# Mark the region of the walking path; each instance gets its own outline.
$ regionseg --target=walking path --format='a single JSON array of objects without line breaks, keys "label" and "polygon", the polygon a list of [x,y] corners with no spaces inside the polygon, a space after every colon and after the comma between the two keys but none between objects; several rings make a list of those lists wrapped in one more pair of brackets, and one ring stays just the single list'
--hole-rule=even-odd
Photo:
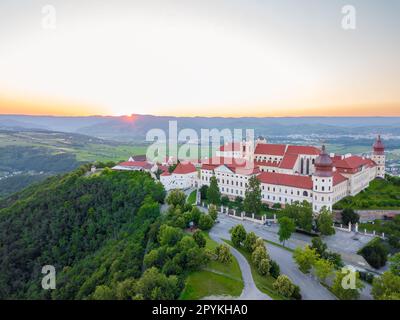
[{"label": "walking path", "polygon": [[[272,300],[272,298],[259,290],[256,286],[253,279],[250,266],[248,262],[244,256],[238,251],[234,248],[230,246],[230,250],[233,255],[237,260],[241,271],[244,284],[243,290],[241,294],[237,299],[242,300]],[[209,234],[211,239],[220,244],[226,244],[220,237],[218,233],[215,233],[211,230]]]}]

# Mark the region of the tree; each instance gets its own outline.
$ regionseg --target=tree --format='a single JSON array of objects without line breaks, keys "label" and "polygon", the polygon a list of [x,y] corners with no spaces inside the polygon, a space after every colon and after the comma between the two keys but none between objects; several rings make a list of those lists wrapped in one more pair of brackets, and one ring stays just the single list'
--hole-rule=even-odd
[{"label": "tree", "polygon": [[292,204],[287,204],[282,211],[282,215],[290,218],[294,220],[297,226],[298,227],[306,231],[312,231],[313,215],[312,207],[310,203],[306,201],[300,203],[297,201]]},{"label": "tree", "polygon": [[266,259],[261,259],[257,267],[257,272],[258,270],[259,274],[263,275],[263,276],[268,274],[270,269],[270,260]]},{"label": "tree", "polygon": [[208,211],[208,213],[212,218],[215,222],[216,218],[217,220],[218,214],[216,207],[213,205],[211,205]]},{"label": "tree", "polygon": [[324,206],[321,210],[317,219],[317,226],[322,235],[331,235],[335,234],[335,231],[333,227],[333,220],[331,212],[325,207]]},{"label": "tree", "polygon": [[248,181],[248,186],[245,192],[245,197],[243,203],[243,208],[246,213],[249,213],[260,214],[262,210],[262,198],[261,191],[260,182],[256,176],[252,176]]},{"label": "tree", "polygon": [[274,277],[276,280],[280,274],[280,268],[278,264],[273,260],[271,260],[270,263],[270,269],[269,271],[272,277]]},{"label": "tree", "polygon": [[265,246],[257,246],[254,250],[251,256],[252,260],[253,263],[257,270],[261,275],[265,275],[269,273],[270,265],[270,258],[266,250]]},{"label": "tree", "polygon": [[215,176],[212,176],[210,179],[210,185],[207,191],[207,199],[209,204],[219,205],[221,200],[221,196],[218,185],[217,180]]},{"label": "tree", "polygon": [[95,291],[93,294],[92,298],[95,300],[114,300],[115,298],[115,296],[113,290],[109,287],[105,285],[99,285],[101,286],[97,286]]},{"label": "tree", "polygon": [[247,233],[246,237],[243,244],[245,249],[249,252],[253,252],[254,246],[256,242],[257,238],[256,234],[253,232],[249,232],[251,233]]},{"label": "tree", "polygon": [[133,299],[136,295],[136,280],[131,278],[129,278],[125,280],[121,282],[120,282],[116,285],[115,292],[116,299],[120,300],[124,300]]},{"label": "tree", "polygon": [[294,284],[291,281],[286,275],[280,275],[275,281],[273,284],[273,288],[280,294],[288,298],[290,298],[294,292],[295,288]]},{"label": "tree", "polygon": [[391,271],[385,271],[381,277],[375,277],[373,281],[371,292],[375,300],[400,300],[400,276],[396,275]]},{"label": "tree", "polygon": [[204,231],[211,229],[214,224],[214,221],[212,217],[208,214],[203,214],[200,216],[199,223],[199,228]]},{"label": "tree", "polygon": [[323,282],[325,282],[326,278],[333,273],[334,268],[333,264],[329,261],[324,259],[317,259],[314,263],[315,272],[318,278]]},{"label": "tree", "polygon": [[322,240],[320,237],[314,237],[312,240],[312,244],[311,248],[316,250],[316,253],[320,255],[322,257],[326,251],[327,247],[327,246]]},{"label": "tree", "polygon": [[354,224],[359,222],[360,216],[351,208],[345,208],[342,212],[341,216],[342,220],[342,222],[344,225],[348,225],[350,223]]},{"label": "tree", "polygon": [[181,229],[174,227],[166,225],[162,225],[160,228],[158,237],[159,239],[159,243],[162,245],[173,246],[181,239],[183,234],[182,233]]},{"label": "tree", "polygon": [[280,242],[283,242],[283,245],[285,245],[285,241],[289,239],[294,231],[295,231],[295,223],[291,218],[283,216],[279,220],[279,229],[278,233]]},{"label": "tree", "polygon": [[[346,271],[342,269],[341,271],[337,271],[336,274],[335,279],[332,286],[332,291],[339,299],[344,300],[355,300],[359,298],[361,290],[364,286],[361,280],[360,281],[359,273],[348,269]],[[355,283],[351,283],[353,278],[354,282]],[[354,285],[354,287],[351,286]]]},{"label": "tree", "polygon": [[231,263],[232,259],[232,255],[228,246],[224,244],[220,244],[222,245],[218,245],[215,249],[215,253],[218,261],[224,264],[228,264]]},{"label": "tree", "polygon": [[237,196],[234,201],[234,205],[237,210],[237,211],[242,212],[243,210],[243,198],[239,196]]},{"label": "tree", "polygon": [[228,206],[230,202],[229,197],[225,196],[222,196],[221,199],[221,205],[226,206]]},{"label": "tree", "polygon": [[298,265],[300,270],[304,273],[308,273],[318,257],[316,253],[315,249],[311,249],[308,245],[303,249],[299,247],[296,248],[293,254],[293,257],[295,261]]},{"label": "tree", "polygon": [[203,213],[200,210],[200,209],[195,206],[193,206],[190,212],[191,217],[191,221],[195,223],[197,225],[199,222],[199,220]]},{"label": "tree", "polygon": [[230,229],[231,236],[231,240],[234,246],[236,247],[240,247],[244,241],[246,237],[246,231],[243,226],[244,225],[239,224]]},{"label": "tree", "polygon": [[303,201],[300,205],[298,217],[297,222],[298,220],[298,227],[304,230],[309,232],[312,230],[313,220],[313,212],[311,203],[307,202],[308,201]]},{"label": "tree", "polygon": [[386,264],[388,252],[381,239],[377,238],[376,238],[372,240],[358,252],[360,253],[372,267],[377,268],[377,269],[382,267]]},{"label": "tree", "polygon": [[207,185],[204,185],[200,188],[200,192],[201,200],[205,200],[207,199],[207,195],[208,187]]},{"label": "tree", "polygon": [[159,272],[158,268],[152,267],[144,272],[142,276],[137,282],[137,287],[138,293],[142,295],[144,299],[151,300],[172,300],[176,298],[179,293],[178,280],[176,276],[167,276]]},{"label": "tree", "polygon": [[202,232],[200,230],[196,230],[193,234],[193,238],[197,244],[200,248],[204,248],[206,245],[206,239]]},{"label": "tree", "polygon": [[389,259],[390,263],[390,270],[394,275],[399,276],[400,276],[400,253],[397,253],[394,255]]},{"label": "tree", "polygon": [[185,193],[180,190],[176,189],[171,191],[170,192],[166,199],[167,204],[175,206],[179,206],[183,207],[185,205],[186,201],[186,197]]}]

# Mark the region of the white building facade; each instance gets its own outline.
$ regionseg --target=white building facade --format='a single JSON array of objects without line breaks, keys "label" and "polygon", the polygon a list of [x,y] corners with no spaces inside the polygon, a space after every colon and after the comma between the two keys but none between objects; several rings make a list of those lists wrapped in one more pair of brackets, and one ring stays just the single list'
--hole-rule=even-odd
[{"label": "white building facade", "polygon": [[[305,200],[312,204],[313,211],[317,213],[324,207],[331,211],[334,204],[347,196],[357,194],[369,186],[370,182],[376,178],[383,178],[385,171],[385,161],[384,146],[379,136],[373,146],[371,157],[364,157],[352,155],[340,156],[326,153],[325,146],[321,149],[311,146],[296,146],[266,143],[265,139],[258,139],[252,155],[248,152],[252,150],[252,145],[245,142],[227,147],[221,148],[217,158],[202,164],[200,171],[199,185],[209,185],[211,176],[216,176],[221,194],[232,198],[245,196],[248,180],[252,176],[257,176],[261,184],[262,200],[266,203],[271,205],[277,203],[284,205],[293,203],[297,201],[301,202]],[[231,152],[236,149],[236,153]]]}]

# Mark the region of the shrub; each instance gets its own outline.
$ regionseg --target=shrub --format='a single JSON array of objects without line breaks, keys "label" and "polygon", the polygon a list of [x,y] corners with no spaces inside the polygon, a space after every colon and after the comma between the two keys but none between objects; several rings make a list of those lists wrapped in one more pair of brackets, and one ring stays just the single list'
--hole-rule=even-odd
[{"label": "shrub", "polygon": [[206,245],[206,239],[202,232],[199,230],[198,230],[193,233],[193,238],[197,244],[200,248],[204,248]]},{"label": "shrub", "polygon": [[286,275],[280,275],[273,284],[273,286],[274,290],[275,290],[282,295],[288,298],[290,298],[293,294],[295,290],[295,286],[291,281]]},{"label": "shrub", "polygon": [[295,284],[293,292],[291,296],[293,299],[297,300],[301,300],[302,298],[301,292],[300,291],[300,287],[296,285]]},{"label": "shrub", "polygon": [[251,232],[247,234],[243,244],[245,249],[249,252],[253,252],[255,243],[256,243],[257,237],[255,233],[253,232]]},{"label": "shrub", "polygon": [[214,221],[210,215],[208,214],[203,214],[200,216],[199,223],[199,227],[200,229],[206,231],[204,230],[209,230],[214,225]]},{"label": "shrub", "polygon": [[243,226],[244,225],[236,225],[236,226],[230,229],[231,237],[232,242],[235,247],[240,247],[246,237],[246,231]]},{"label": "shrub", "polygon": [[221,244],[215,248],[215,253],[218,261],[224,264],[229,264],[232,260],[232,255],[230,252],[230,250],[227,245]]},{"label": "shrub", "polygon": [[386,248],[383,244],[381,239],[376,238],[371,241],[359,251],[359,255],[360,253],[370,265],[375,268],[378,269],[382,267],[386,264],[387,259],[387,255],[388,253]]},{"label": "shrub", "polygon": [[279,277],[280,273],[280,268],[278,264],[273,260],[271,260],[270,263],[270,268],[269,272],[272,277],[276,279],[277,278]]},{"label": "shrub", "polygon": [[348,225],[349,222],[353,224],[358,223],[360,218],[360,217],[353,209],[349,208],[345,208],[342,213],[341,215],[343,224]]}]

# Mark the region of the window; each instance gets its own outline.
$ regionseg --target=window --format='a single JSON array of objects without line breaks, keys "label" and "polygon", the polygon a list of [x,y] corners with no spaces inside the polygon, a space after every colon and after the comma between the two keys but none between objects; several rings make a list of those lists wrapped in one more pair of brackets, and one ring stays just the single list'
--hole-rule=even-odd
[{"label": "window", "polygon": [[307,197],[308,196],[308,192],[306,191],[305,191],[302,193],[304,194],[302,195]]}]

